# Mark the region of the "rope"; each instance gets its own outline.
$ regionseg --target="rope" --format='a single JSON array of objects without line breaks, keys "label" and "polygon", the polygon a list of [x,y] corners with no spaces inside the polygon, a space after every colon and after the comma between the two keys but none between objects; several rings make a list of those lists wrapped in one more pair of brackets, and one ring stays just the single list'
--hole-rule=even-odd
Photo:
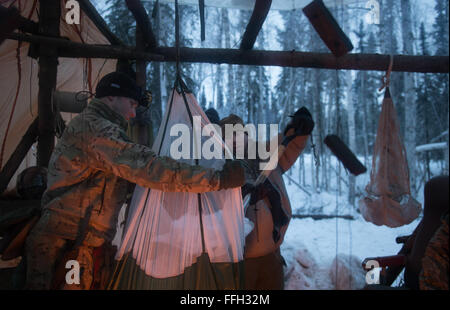
[{"label": "rope", "polygon": [[378,91],[382,91],[384,88],[389,87],[390,81],[390,75],[392,70],[394,59],[394,57],[392,53],[390,56],[390,60],[388,69],[385,75],[381,78],[382,84]]}]

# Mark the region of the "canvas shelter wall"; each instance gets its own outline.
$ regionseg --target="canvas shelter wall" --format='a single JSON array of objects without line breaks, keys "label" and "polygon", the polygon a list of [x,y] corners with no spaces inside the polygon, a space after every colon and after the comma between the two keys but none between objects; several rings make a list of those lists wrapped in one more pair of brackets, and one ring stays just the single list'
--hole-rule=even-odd
[{"label": "canvas shelter wall", "polygon": [[[0,88],[2,95],[0,99],[0,147],[3,143],[17,90],[19,88],[17,100],[11,123],[8,131],[1,166],[4,166],[37,114],[38,108],[38,74],[39,68],[38,61],[27,56],[29,44],[25,42],[21,43],[18,51],[19,42],[14,40],[6,40],[0,46]],[[104,75],[115,70],[116,60],[107,59],[59,58],[56,90],[60,91],[77,92],[83,90],[89,90],[94,91],[97,81]],[[85,13],[81,12],[79,25],[65,23],[65,17],[67,10],[65,6],[65,1],[61,0],[60,36],[66,37],[75,42],[93,44],[111,44]],[[2,3],[4,7],[14,6],[19,9],[21,15],[34,21],[38,21],[39,0],[11,0]],[[8,190],[15,188],[17,174],[27,167],[36,165],[35,152],[32,147],[8,186]],[[62,113],[62,117],[66,122],[71,119],[73,115],[66,113]],[[21,73],[21,81],[19,86],[19,69]]]}]

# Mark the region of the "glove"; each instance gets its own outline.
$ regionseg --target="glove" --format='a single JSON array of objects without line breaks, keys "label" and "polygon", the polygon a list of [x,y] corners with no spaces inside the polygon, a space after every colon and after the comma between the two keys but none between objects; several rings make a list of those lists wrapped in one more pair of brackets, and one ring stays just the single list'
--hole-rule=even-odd
[{"label": "glove", "polygon": [[285,130],[284,129],[284,133],[285,137],[289,129],[294,128],[296,132],[296,135],[310,135],[312,131],[314,128],[315,124],[312,118],[312,116],[308,109],[306,107],[302,107],[293,114],[295,115],[291,115],[292,119],[288,124]]},{"label": "glove", "polygon": [[225,164],[220,172],[220,179],[219,190],[224,189],[234,188],[243,186],[245,182],[244,168],[239,160],[227,160]]}]

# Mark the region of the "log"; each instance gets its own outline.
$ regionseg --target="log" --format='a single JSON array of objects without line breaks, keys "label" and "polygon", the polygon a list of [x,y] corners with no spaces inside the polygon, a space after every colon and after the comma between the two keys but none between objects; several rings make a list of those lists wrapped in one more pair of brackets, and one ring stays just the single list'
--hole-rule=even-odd
[{"label": "log", "polygon": [[9,34],[19,27],[20,21],[20,15],[19,11],[15,8],[14,7],[8,8],[6,8],[1,5],[0,6],[0,44],[2,44],[8,34]]},{"label": "log", "polygon": [[111,44],[116,45],[123,46],[124,44],[121,40],[114,35],[109,28],[109,27],[105,21],[97,11],[95,7],[91,4],[89,0],[78,0],[81,9],[93,22],[96,26],[109,41]]},{"label": "log", "polygon": [[448,146],[446,142],[439,142],[437,143],[431,143],[417,146],[415,149],[416,152],[422,152],[436,150],[442,150],[448,148]]},{"label": "log", "polygon": [[[321,53],[286,51],[268,51],[229,49],[191,48],[181,47],[180,52],[180,60],[184,62],[201,63],[251,65],[312,68],[321,69],[361,70],[376,71],[387,71],[391,55],[371,54],[347,54],[338,58],[330,53]],[[7,37],[10,39],[36,43],[52,44],[59,47],[58,53],[59,57],[89,58],[138,59],[144,59],[148,61],[176,62],[176,49],[172,47],[159,47],[145,53],[137,52],[134,48],[105,45],[82,44],[66,40],[41,36],[12,33]],[[394,55],[394,61],[392,71],[405,72],[436,73],[449,73],[449,56],[426,56]]]},{"label": "log", "polygon": [[129,47],[113,45],[109,45],[87,44],[75,42],[61,38],[54,38],[36,35],[28,35],[17,33],[8,34],[8,39],[23,41],[36,44],[44,44],[58,47],[58,57],[83,58],[92,58],[115,59],[141,59],[149,61],[164,61],[164,56],[146,52],[141,52],[137,51],[133,48]]},{"label": "log", "polygon": [[19,11],[14,7],[7,8],[1,5],[0,6],[0,22],[1,20],[0,29],[0,38],[7,34],[8,30],[11,32],[16,28],[22,31],[34,34],[38,34],[38,30],[39,25],[35,22],[24,17],[20,15]]},{"label": "log", "polygon": [[269,11],[273,0],[258,0],[260,1],[255,1],[255,5],[249,22],[244,33],[243,37],[241,42],[240,49],[245,50],[251,50],[253,47],[255,42]]},{"label": "log", "polygon": [[126,0],[126,5],[133,15],[136,21],[137,27],[140,31],[143,39],[145,43],[145,49],[149,48],[151,49],[157,47],[157,42],[154,34],[152,30],[150,19],[147,13],[140,0]]},{"label": "log", "polygon": [[10,157],[0,173],[0,195],[4,192],[8,185],[11,179],[19,167],[29,150],[36,140],[39,132],[38,129],[38,119],[36,118],[30,126],[22,138],[15,150]]},{"label": "log", "polygon": [[[41,167],[47,167],[54,147],[55,139],[55,114],[53,110],[52,95],[56,86],[58,59],[57,47],[45,44],[40,44],[39,49],[39,89],[38,98],[39,132],[37,152],[37,164]],[[61,9],[61,1],[57,0],[40,0],[39,32],[49,36],[59,36],[60,19]]]},{"label": "log", "polygon": [[310,214],[302,215],[294,214],[293,213],[292,218],[296,218],[299,219],[311,217],[314,220],[330,219],[337,218],[341,218],[349,220],[355,220],[355,218],[353,216],[349,215],[332,215],[314,214]]},{"label": "log", "polygon": [[304,13],[325,44],[336,57],[340,57],[346,54],[353,49],[353,46],[349,39],[342,30],[335,19],[325,5],[322,0],[315,0],[302,9]]}]

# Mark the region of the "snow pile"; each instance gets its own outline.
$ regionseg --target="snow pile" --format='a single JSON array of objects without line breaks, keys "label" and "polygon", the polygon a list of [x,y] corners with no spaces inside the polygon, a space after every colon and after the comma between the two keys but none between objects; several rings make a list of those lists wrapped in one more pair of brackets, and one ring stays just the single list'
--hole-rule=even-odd
[{"label": "snow pile", "polygon": [[360,260],[356,256],[352,256],[343,254],[339,254],[333,261],[329,269],[329,274],[334,288],[339,290],[362,289],[365,285],[365,273],[362,269]]},{"label": "snow pile", "polygon": [[[410,224],[395,228],[380,226],[365,221],[359,212],[348,204],[348,191],[346,184],[342,183],[340,195],[336,188],[336,173],[330,173],[330,190],[319,193],[315,193],[310,186],[310,176],[306,173],[306,184],[305,188],[308,194],[293,183],[289,185],[289,179],[285,177],[286,188],[291,202],[293,214],[351,215],[355,220],[349,220],[338,218],[315,220],[311,218],[292,219],[287,230],[284,241],[281,247],[281,254],[285,258],[287,265],[285,269],[285,289],[296,290],[310,289],[314,290],[359,289],[365,285],[365,272],[362,268],[362,261],[366,258],[370,257],[396,255],[403,245],[395,243],[396,237],[410,235],[421,220],[422,215]],[[369,180],[369,172],[356,177],[357,192],[361,193]],[[292,169],[292,178],[298,181],[298,161]],[[307,154],[305,160],[306,172],[310,171],[311,160]],[[423,190],[421,190],[416,200],[423,203]],[[338,263],[338,278],[336,287],[336,256]],[[343,169],[341,176],[347,180],[347,176]]]}]

